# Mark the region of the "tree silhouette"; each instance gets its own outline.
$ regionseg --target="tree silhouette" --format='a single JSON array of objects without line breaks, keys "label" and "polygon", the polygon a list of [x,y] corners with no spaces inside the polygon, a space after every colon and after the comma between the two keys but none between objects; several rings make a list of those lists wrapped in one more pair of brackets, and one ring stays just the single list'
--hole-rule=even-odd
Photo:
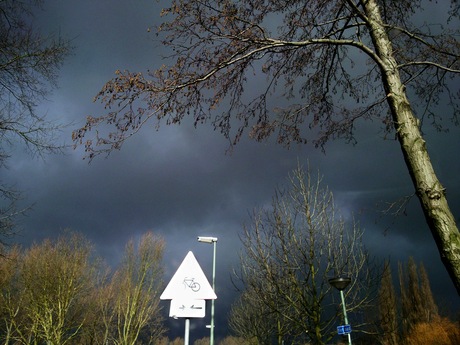
[{"label": "tree silhouette", "polygon": [[[68,40],[55,33],[46,36],[32,26],[32,15],[36,8],[42,6],[43,0],[1,0],[0,5],[0,169],[6,169],[14,147],[23,146],[30,154],[40,156],[50,153],[58,152],[64,147],[57,142],[58,134],[62,125],[51,120],[36,112],[36,107],[49,96],[51,92],[57,85],[58,72],[62,64],[73,52],[73,48]],[[20,208],[17,203],[22,197],[22,193],[10,185],[3,183],[0,179],[0,198],[3,202],[0,211],[0,244],[18,231],[18,224],[24,214],[30,207]]]}]

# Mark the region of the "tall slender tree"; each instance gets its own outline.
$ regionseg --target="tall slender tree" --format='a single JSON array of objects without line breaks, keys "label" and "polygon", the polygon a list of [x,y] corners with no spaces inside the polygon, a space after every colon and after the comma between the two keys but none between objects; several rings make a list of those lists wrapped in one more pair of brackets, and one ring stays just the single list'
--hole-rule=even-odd
[{"label": "tall slender tree", "polygon": [[380,341],[382,345],[398,345],[398,316],[396,304],[396,297],[392,279],[391,270],[389,260],[385,264],[382,276],[381,286],[379,292],[379,322],[381,330],[381,337]]},{"label": "tall slender tree", "polygon": [[[418,269],[413,257],[409,257],[407,263],[398,262],[398,276],[400,295],[399,299],[393,285],[390,265],[388,261],[383,270],[379,294],[377,332],[379,343],[383,345],[396,344],[402,344],[409,340],[412,345],[427,335],[431,327],[435,333],[443,330],[447,333],[439,339],[446,339],[446,337],[454,337],[458,330],[448,319],[442,319],[439,314],[431,289],[427,273],[422,262],[420,262]],[[429,336],[430,339],[435,339],[436,337]],[[422,343],[431,343],[428,341]],[[438,343],[443,343],[443,340]]]},{"label": "tall slender tree", "polygon": [[[435,24],[433,15],[428,24],[416,21],[429,0],[250,0],[244,1],[222,0],[173,0],[170,6],[162,10],[161,16],[170,18],[157,28],[161,43],[168,52],[169,67],[165,65],[147,74],[117,71],[116,76],[105,85],[96,98],[112,111],[100,117],[89,116],[85,125],[73,132],[74,143],[84,145],[90,159],[98,154],[121,148],[124,141],[137,132],[151,118],[159,124],[180,124],[185,116],[193,117],[195,125],[208,121],[228,139],[233,148],[248,127],[251,138],[262,142],[274,134],[278,142],[287,146],[311,142],[322,149],[329,140],[340,138],[355,142],[356,124],[361,120],[372,120],[387,132],[386,137],[394,136],[399,142],[407,169],[442,260],[460,295],[460,234],[446,198],[446,189],[435,174],[420,128],[427,121],[440,130],[444,129],[440,116],[449,113],[454,124],[458,124],[459,103],[457,98],[460,72],[460,45],[457,30]],[[89,131],[104,123],[114,126],[107,138],[98,136],[102,131],[92,130],[93,137],[87,137]],[[254,74],[266,76],[266,84],[260,83],[249,92],[246,87]],[[448,18],[449,3],[438,3]],[[277,96],[286,98],[285,106],[280,100],[272,101]],[[447,112],[441,105],[451,107]]]},{"label": "tall slender tree", "polygon": [[407,295],[407,291],[405,283],[405,278],[403,266],[401,262],[398,262],[398,275],[400,292],[401,300],[401,314],[403,330],[404,333],[409,332],[410,328],[409,315],[410,311],[410,307],[409,298]]},{"label": "tall slender tree", "polygon": [[424,317],[427,322],[431,322],[439,319],[438,308],[434,300],[429,281],[427,273],[422,261],[419,265],[420,285],[420,295],[422,303],[422,308],[425,315]]},{"label": "tall slender tree", "polygon": [[439,314],[431,290],[427,274],[421,262],[419,271],[412,256],[410,257],[406,265],[399,263],[398,269],[401,294],[401,298],[403,330],[405,334],[411,333],[416,325],[422,323],[427,323],[439,321]]},{"label": "tall slender tree", "polygon": [[420,292],[420,287],[418,275],[417,266],[412,256],[410,256],[407,263],[407,284],[408,288],[407,295],[409,298],[409,312],[408,317],[411,324],[414,325],[420,322],[424,322],[425,321],[422,303]]},{"label": "tall slender tree", "polygon": [[112,280],[114,287],[114,308],[116,327],[116,333],[113,338],[118,345],[135,345],[141,333],[148,327],[149,338],[154,339],[160,337],[165,330],[162,324],[161,309],[159,295],[163,286],[163,265],[162,260],[165,243],[163,239],[150,232],[144,235],[136,247],[134,240],[130,240],[127,245],[121,268],[117,271]]}]

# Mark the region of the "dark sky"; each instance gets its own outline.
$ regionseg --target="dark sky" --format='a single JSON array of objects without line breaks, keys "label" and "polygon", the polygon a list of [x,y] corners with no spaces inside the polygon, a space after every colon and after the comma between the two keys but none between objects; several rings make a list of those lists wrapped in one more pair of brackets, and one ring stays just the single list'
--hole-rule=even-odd
[{"label": "dark sky", "polygon": [[[169,280],[189,250],[193,252],[207,275],[211,280],[212,246],[196,242],[197,236],[217,236],[217,272],[216,331],[219,338],[226,334],[225,318],[234,295],[231,291],[230,271],[237,263],[237,253],[240,248],[238,235],[252,208],[269,202],[276,185],[285,184],[287,175],[300,163],[319,170],[324,176],[324,183],[333,191],[336,203],[345,218],[349,220],[354,216],[365,230],[365,241],[371,254],[381,258],[390,258],[394,266],[412,255],[417,263],[423,259],[436,297],[457,311],[459,299],[441,261],[434,242],[424,219],[418,200],[414,197],[408,208],[408,215],[397,219],[396,224],[384,233],[385,228],[392,222],[391,218],[375,223],[378,214],[370,212],[359,213],[364,208],[373,208],[378,201],[392,201],[413,193],[413,188],[397,141],[383,140],[377,123],[367,122],[359,124],[358,144],[354,146],[340,141],[330,143],[325,154],[309,146],[288,150],[270,141],[265,145],[251,141],[246,137],[236,146],[232,155],[226,155],[227,141],[209,125],[199,126],[196,130],[188,120],[180,126],[162,126],[157,133],[151,123],[107,159],[98,156],[90,166],[82,159],[84,154],[81,148],[67,151],[65,155],[48,156],[45,161],[30,157],[19,148],[13,153],[9,171],[2,171],[3,180],[16,183],[16,188],[27,191],[26,203],[37,203],[23,224],[25,230],[17,240],[26,244],[47,237],[54,237],[65,227],[83,233],[95,243],[97,251],[111,263],[117,264],[130,237],[138,238],[148,230],[163,235],[167,242],[165,257],[166,270],[165,281]],[[39,109],[50,118],[73,124],[62,132],[62,140],[71,145],[70,130],[83,126],[86,116],[97,116],[105,113],[104,107],[91,101],[117,69],[143,72],[156,69],[164,63],[158,56],[159,49],[149,37],[148,28],[160,22],[159,12],[166,2],[139,0],[111,0],[45,1],[44,12],[37,14],[36,23],[45,33],[58,29],[64,34],[75,38],[76,53],[61,70],[60,87]],[[450,207],[456,218],[460,217],[459,149],[460,145],[460,128],[454,128],[446,135],[426,126],[424,136],[438,178],[447,189]],[[208,333],[203,326],[209,322],[208,317],[204,320],[192,320],[191,341]],[[183,320],[169,322],[172,331],[183,332]],[[441,3],[434,10],[445,11]]]}]

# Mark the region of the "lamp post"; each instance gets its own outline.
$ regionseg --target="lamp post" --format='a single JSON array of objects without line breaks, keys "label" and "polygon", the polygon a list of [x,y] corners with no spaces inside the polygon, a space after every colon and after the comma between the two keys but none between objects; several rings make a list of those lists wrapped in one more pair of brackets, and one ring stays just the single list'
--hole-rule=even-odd
[{"label": "lamp post", "polygon": [[[351,279],[347,277],[336,277],[338,278],[333,278],[328,280],[328,281],[332,286],[340,291],[343,309],[344,319],[345,324],[348,325],[348,321],[347,316],[345,303],[343,291],[350,283]],[[351,345],[351,336],[349,332],[348,335],[348,344]]]},{"label": "lamp post", "polygon": [[[216,244],[218,239],[214,237],[202,237],[198,236],[198,241],[204,243],[213,244],[213,265],[212,282],[212,286],[214,293],[215,291],[215,273],[216,251]],[[210,336],[210,345],[214,345],[214,305],[215,301],[214,298],[211,302],[211,315]]]}]

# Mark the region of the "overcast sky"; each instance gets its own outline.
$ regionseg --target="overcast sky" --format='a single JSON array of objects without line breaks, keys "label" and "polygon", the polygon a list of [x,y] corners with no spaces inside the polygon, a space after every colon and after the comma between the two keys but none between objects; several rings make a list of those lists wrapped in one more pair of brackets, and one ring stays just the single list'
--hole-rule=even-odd
[{"label": "overcast sky", "polygon": [[[157,132],[149,125],[108,158],[97,157],[90,166],[84,161],[82,149],[70,150],[64,155],[48,156],[45,161],[34,159],[18,149],[13,153],[9,170],[2,172],[3,181],[16,183],[16,188],[26,191],[26,203],[37,203],[23,224],[25,230],[17,240],[26,244],[47,237],[53,237],[66,228],[83,233],[95,243],[97,251],[111,263],[117,264],[130,237],[137,238],[147,231],[161,234],[167,241],[165,257],[166,270],[165,281],[169,280],[189,250],[193,252],[207,275],[211,280],[212,246],[196,242],[197,236],[217,236],[217,272],[216,331],[219,338],[226,335],[226,316],[233,297],[229,278],[231,267],[237,264],[237,253],[240,248],[238,237],[243,222],[248,221],[248,210],[269,202],[276,185],[285,184],[287,175],[300,163],[319,170],[324,176],[324,183],[333,191],[336,203],[346,219],[356,218],[365,230],[365,241],[372,255],[382,258],[390,258],[394,266],[412,255],[417,263],[423,259],[436,297],[458,308],[459,299],[443,265],[416,198],[410,202],[407,217],[400,217],[392,228],[384,233],[392,218],[374,223],[379,214],[371,212],[359,213],[364,208],[373,208],[378,201],[394,201],[414,191],[397,141],[381,139],[378,123],[360,123],[357,146],[351,146],[339,141],[328,144],[326,154],[307,145],[301,150],[288,150],[269,141],[265,146],[245,138],[236,146],[232,155],[226,155],[227,141],[209,125],[194,127],[186,121],[180,126],[164,126]],[[91,100],[117,70],[144,71],[160,67],[164,62],[158,56],[159,49],[149,38],[148,27],[160,23],[159,13],[166,1],[140,0],[72,0],[45,1],[44,12],[37,14],[36,23],[45,33],[58,29],[64,34],[74,38],[76,53],[61,70],[60,87],[39,110],[50,118],[58,118],[64,123],[74,123],[62,133],[62,140],[69,144],[71,130],[83,126],[86,117],[105,114],[104,106]],[[457,220],[460,216],[459,150],[460,146],[460,129],[455,127],[446,135],[427,127],[424,136],[438,178],[447,189],[449,205]],[[191,341],[208,334],[204,326],[209,320],[192,320]],[[168,323],[173,331],[183,332],[183,319]]]}]

